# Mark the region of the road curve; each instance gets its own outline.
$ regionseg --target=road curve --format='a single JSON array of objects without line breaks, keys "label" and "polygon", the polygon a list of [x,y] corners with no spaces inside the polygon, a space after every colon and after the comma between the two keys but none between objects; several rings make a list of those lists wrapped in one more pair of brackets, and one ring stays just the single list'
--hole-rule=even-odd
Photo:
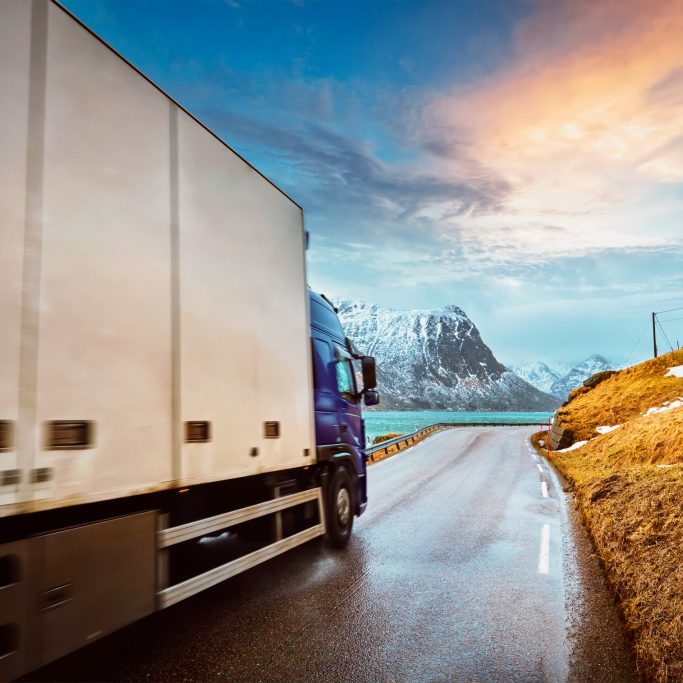
[{"label": "road curve", "polygon": [[437,433],[415,447],[369,468],[369,509],[356,523],[353,539],[346,551],[335,551],[315,541],[121,631],[33,674],[31,680],[115,680],[368,681],[635,681],[634,665],[616,612],[591,547],[558,480],[547,464],[531,452],[528,427],[460,428]]}]

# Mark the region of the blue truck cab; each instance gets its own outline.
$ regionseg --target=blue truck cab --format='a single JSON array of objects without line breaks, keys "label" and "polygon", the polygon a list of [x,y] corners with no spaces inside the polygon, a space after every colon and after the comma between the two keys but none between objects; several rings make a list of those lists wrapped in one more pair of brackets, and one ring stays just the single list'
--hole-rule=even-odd
[{"label": "blue truck cab", "polygon": [[344,546],[350,537],[354,516],[361,515],[367,506],[366,451],[365,427],[361,412],[361,402],[368,406],[379,404],[379,396],[376,390],[375,358],[360,354],[345,335],[334,307],[324,296],[309,290],[314,399],[315,433],[318,464],[323,465],[322,481],[325,493],[328,535],[333,545]]}]

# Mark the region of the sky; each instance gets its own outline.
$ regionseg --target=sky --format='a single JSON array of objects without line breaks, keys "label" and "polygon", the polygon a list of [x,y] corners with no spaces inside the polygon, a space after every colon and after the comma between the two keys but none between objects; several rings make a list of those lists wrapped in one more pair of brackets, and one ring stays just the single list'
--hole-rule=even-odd
[{"label": "sky", "polygon": [[[61,0],[66,7],[303,206],[310,239],[307,270],[311,286],[329,295],[400,308],[437,308],[453,303],[467,312],[498,359],[509,364],[527,360],[572,363],[599,352],[620,366],[647,358],[652,349],[651,312],[683,307],[683,0],[521,0],[395,1],[93,0]],[[683,310],[661,314],[660,350],[683,341]]]}]

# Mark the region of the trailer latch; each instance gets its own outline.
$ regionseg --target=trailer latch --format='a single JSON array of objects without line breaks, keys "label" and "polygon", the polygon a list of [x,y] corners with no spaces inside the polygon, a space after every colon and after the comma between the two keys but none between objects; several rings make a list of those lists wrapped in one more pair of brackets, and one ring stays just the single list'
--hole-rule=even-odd
[{"label": "trailer latch", "polygon": [[265,438],[280,438],[280,425],[279,421],[265,421],[264,424],[264,434]]},{"label": "trailer latch", "polygon": [[186,442],[191,443],[198,443],[209,442],[211,438],[210,422],[206,421],[188,421],[186,424]]},{"label": "trailer latch", "polygon": [[46,447],[49,450],[75,450],[89,448],[94,445],[94,423],[90,421],[57,420],[47,422]]},{"label": "trailer latch", "polygon": [[42,600],[41,611],[45,611],[56,608],[72,600],[73,596],[73,585],[68,583],[43,591],[42,596]]},{"label": "trailer latch", "polygon": [[0,452],[4,451],[11,450],[13,446],[13,423],[9,420],[0,420]]},{"label": "trailer latch", "polygon": [[35,468],[31,470],[31,474],[30,479],[31,483],[43,483],[49,481],[53,476],[53,468],[43,467],[41,468]]},{"label": "trailer latch", "polygon": [[0,472],[0,486],[14,485],[19,484],[21,480],[21,471],[18,469],[11,469]]}]

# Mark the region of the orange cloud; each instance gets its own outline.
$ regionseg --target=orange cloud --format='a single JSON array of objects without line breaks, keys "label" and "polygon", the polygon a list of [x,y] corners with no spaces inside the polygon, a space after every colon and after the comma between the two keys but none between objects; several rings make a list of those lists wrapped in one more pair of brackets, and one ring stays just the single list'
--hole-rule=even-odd
[{"label": "orange cloud", "polygon": [[[516,31],[515,50],[511,62],[486,81],[463,87],[433,100],[430,110],[430,124],[467,140],[471,155],[481,166],[495,170],[513,189],[502,212],[515,240],[523,239],[522,225],[549,221],[568,229],[581,247],[656,245],[680,237],[680,229],[664,224],[657,234],[645,234],[641,221],[646,221],[649,210],[647,199],[666,183],[683,183],[683,1],[663,2],[624,0],[617,2],[541,3],[540,12],[522,23]],[[501,221],[483,218],[472,221],[479,227],[480,240]],[[456,160],[445,162],[444,173],[457,177],[459,170]]]}]

